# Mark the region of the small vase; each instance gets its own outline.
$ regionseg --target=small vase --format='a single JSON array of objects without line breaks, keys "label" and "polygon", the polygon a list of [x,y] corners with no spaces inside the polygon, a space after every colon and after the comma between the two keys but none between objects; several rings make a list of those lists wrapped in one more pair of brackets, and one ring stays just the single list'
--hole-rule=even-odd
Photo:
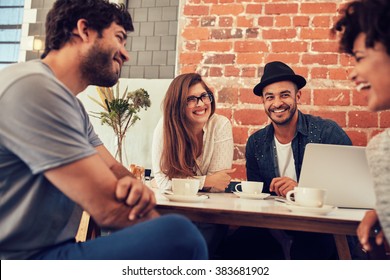
[{"label": "small vase", "polygon": [[126,138],[125,134],[121,139],[118,135],[116,135],[115,140],[115,157],[121,164],[127,168],[128,168],[128,162],[126,146]]}]

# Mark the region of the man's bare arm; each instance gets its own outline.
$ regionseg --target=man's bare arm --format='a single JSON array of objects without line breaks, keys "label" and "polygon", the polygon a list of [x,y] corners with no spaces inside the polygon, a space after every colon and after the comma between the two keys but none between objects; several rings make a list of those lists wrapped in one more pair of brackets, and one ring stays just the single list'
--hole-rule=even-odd
[{"label": "man's bare arm", "polygon": [[127,176],[134,177],[134,175],[126,168],[112,156],[112,155],[103,144],[99,146],[95,147],[99,154],[103,160],[118,179],[123,178],[121,177]]},{"label": "man's bare arm", "polygon": [[94,155],[63,166],[46,171],[45,174],[46,178],[54,184],[58,189],[88,212],[100,226],[108,228],[121,228],[134,224],[134,222],[128,218],[133,207],[116,198],[116,192],[118,180],[99,155]]},{"label": "man's bare arm", "polygon": [[[140,181],[135,179],[130,181],[130,184],[123,184],[117,185],[117,198],[122,201],[126,201],[127,205],[134,206],[130,213],[130,217],[145,216],[156,204],[156,199],[153,191]],[[128,176],[134,177],[133,174],[114,158],[104,145],[100,145],[95,148],[98,152],[100,156],[114,174],[118,179]]]}]

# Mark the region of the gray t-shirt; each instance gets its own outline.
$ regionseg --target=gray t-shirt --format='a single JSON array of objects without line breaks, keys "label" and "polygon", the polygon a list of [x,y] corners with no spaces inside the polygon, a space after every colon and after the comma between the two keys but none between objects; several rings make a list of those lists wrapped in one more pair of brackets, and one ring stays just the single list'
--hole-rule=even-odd
[{"label": "gray t-shirt", "polygon": [[47,170],[73,162],[97,153],[94,147],[103,144],[95,133],[89,120],[88,115],[81,103],[54,75],[50,68],[39,60],[13,65],[0,71],[0,259],[23,259],[28,258],[43,248],[57,244],[75,238],[82,211],[80,207],[68,198],[46,179],[43,173]]}]

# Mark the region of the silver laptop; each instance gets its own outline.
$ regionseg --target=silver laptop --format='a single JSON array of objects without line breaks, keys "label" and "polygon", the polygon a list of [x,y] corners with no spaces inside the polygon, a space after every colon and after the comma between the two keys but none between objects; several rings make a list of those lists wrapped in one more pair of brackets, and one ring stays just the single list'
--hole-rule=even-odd
[{"label": "silver laptop", "polygon": [[354,208],[374,208],[375,204],[375,197],[372,178],[370,174],[365,152],[365,147],[349,146],[311,143],[306,145],[304,156],[299,183],[299,187],[318,188],[327,189],[326,204],[339,207]]}]

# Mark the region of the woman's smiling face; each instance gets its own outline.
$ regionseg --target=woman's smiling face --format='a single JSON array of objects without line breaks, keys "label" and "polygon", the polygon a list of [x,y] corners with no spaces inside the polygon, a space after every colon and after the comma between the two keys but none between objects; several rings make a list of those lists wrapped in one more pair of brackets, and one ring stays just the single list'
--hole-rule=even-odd
[{"label": "woman's smiling face", "polygon": [[351,79],[355,82],[356,86],[359,91],[367,91],[368,95],[368,109],[372,111],[378,111],[390,109],[390,57],[386,50],[385,46],[382,43],[376,42],[373,48],[367,48],[365,45],[366,34],[360,33],[356,38],[354,43],[353,52],[356,62],[354,69],[350,76]]},{"label": "woman's smiling face", "polygon": [[[186,111],[186,117],[189,123],[195,128],[201,128],[205,125],[209,118],[211,114],[211,103],[209,104],[205,104],[201,101],[203,100],[198,100],[196,106],[192,108],[191,108],[187,106]],[[187,98],[191,96],[199,97],[203,94],[207,93],[205,88],[203,87],[202,83],[198,83],[196,84],[191,86],[189,89]]]}]

